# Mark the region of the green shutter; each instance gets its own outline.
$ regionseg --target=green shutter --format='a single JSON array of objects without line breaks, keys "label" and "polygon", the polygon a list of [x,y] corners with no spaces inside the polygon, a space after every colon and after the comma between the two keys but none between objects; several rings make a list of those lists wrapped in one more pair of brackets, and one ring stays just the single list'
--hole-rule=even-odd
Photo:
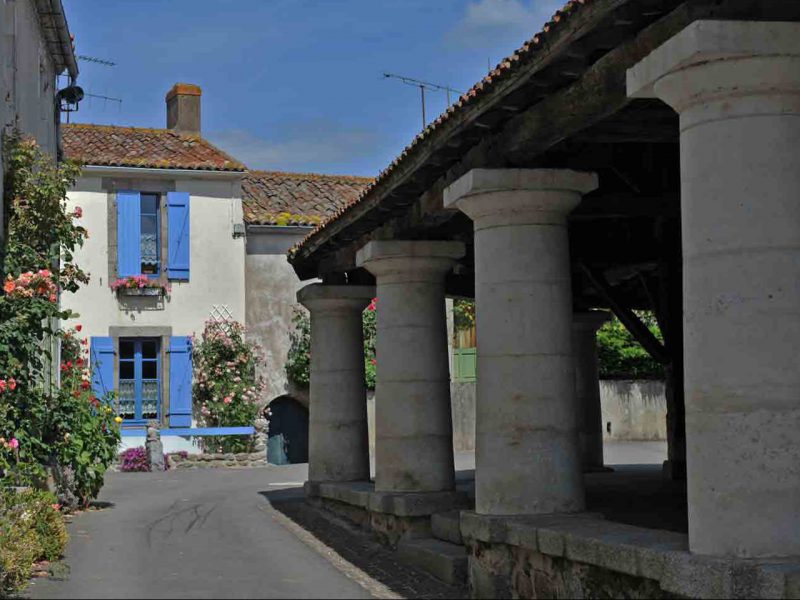
[{"label": "green shutter", "polygon": [[477,370],[477,348],[455,348],[453,351],[453,371],[454,369],[453,378],[456,381],[475,381]]}]

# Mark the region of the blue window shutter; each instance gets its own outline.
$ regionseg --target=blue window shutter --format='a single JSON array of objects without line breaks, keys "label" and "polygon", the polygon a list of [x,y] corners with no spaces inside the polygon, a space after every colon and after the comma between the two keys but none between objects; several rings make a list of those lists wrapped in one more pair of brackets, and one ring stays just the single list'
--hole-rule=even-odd
[{"label": "blue window shutter", "polygon": [[93,392],[98,399],[103,400],[107,399],[107,395],[115,390],[115,379],[114,375],[115,361],[115,351],[113,338],[109,337],[93,337],[90,338],[90,362]]},{"label": "blue window shutter", "polygon": [[118,278],[141,275],[141,205],[140,192],[120,191],[117,195],[117,242],[118,264]]},{"label": "blue window shutter", "polygon": [[190,337],[184,336],[175,336],[170,338],[170,362],[169,366],[170,372],[169,423],[169,427],[191,427],[192,421],[192,353]]},{"label": "blue window shutter", "polygon": [[182,280],[189,280],[190,262],[190,195],[186,192],[168,192],[168,254],[167,267],[169,279]]}]

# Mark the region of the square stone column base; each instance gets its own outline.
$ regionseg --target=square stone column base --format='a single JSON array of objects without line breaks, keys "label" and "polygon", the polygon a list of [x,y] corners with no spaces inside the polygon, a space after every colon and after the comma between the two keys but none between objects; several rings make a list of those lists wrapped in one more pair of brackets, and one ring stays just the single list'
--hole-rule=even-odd
[{"label": "square stone column base", "polygon": [[304,488],[308,502],[330,511],[368,531],[372,532],[379,541],[393,547],[402,539],[425,537],[430,536],[430,519],[433,514],[458,509],[468,508],[470,504],[466,494],[458,491],[440,492],[376,492],[372,482],[309,482],[304,483]]}]

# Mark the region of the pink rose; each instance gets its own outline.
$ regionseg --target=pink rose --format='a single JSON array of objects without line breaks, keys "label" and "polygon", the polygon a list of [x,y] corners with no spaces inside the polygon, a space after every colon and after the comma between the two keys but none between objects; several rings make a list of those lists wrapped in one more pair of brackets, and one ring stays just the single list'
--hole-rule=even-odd
[{"label": "pink rose", "polygon": [[224,404],[228,405],[229,404],[232,402],[232,397],[230,396],[226,396],[223,400]]},{"label": "pink rose", "polygon": [[73,214],[75,218],[81,218],[82,216],[82,209],[80,206],[76,206],[78,207],[75,207]]},{"label": "pink rose", "polygon": [[17,439],[16,438],[12,438],[9,442],[8,444],[11,449],[16,449],[19,447],[19,443]]}]

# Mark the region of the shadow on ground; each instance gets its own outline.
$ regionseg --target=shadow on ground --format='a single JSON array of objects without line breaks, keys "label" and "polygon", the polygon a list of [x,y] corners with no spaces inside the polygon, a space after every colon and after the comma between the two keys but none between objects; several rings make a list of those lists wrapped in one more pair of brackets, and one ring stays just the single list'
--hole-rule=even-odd
[{"label": "shadow on ground", "polygon": [[[369,589],[376,596],[387,597],[386,591],[408,598],[434,599],[445,598],[467,598],[466,590],[450,586],[434,578],[424,571],[398,561],[394,552],[373,540],[369,534],[306,503],[302,487],[258,492],[269,502],[272,507],[323,545],[334,551],[344,560],[376,582],[389,589]],[[352,572],[347,575],[359,580]],[[325,551],[318,546],[318,551]]]}]

